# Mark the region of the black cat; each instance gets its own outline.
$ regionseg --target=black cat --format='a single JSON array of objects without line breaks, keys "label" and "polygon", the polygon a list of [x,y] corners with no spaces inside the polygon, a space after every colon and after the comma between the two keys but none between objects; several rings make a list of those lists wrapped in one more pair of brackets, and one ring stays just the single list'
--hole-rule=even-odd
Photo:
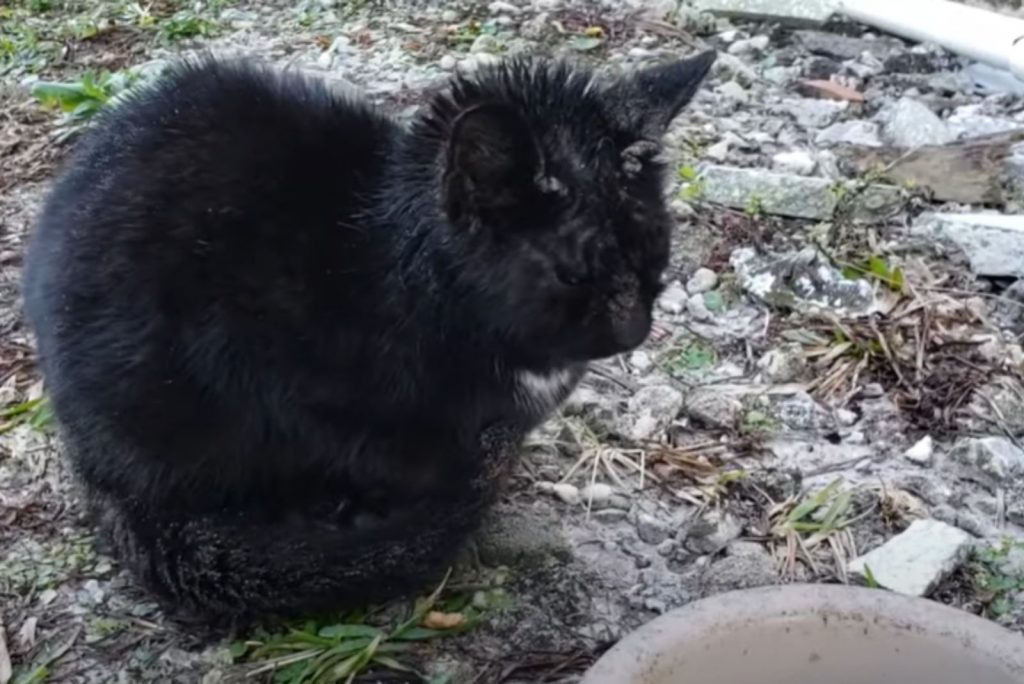
[{"label": "black cat", "polygon": [[524,436],[569,394],[590,360],[628,350],[645,340],[668,256],[671,222],[664,205],[660,137],[701,83],[715,57],[709,53],[607,81],[561,64],[514,60],[455,81],[429,101],[408,129],[357,99],[332,92],[321,82],[241,62],[205,59],[183,64],[109,113],[85,136],[45,204],[26,259],[24,297],[43,372],[69,456],[121,561],[168,606],[201,619],[242,619],[363,604],[422,586],[443,568],[494,498]]}]

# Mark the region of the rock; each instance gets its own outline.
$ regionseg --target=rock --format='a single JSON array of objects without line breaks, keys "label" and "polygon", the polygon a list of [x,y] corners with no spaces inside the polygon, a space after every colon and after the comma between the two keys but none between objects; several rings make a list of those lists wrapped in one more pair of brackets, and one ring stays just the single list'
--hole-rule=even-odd
[{"label": "rock", "polygon": [[802,127],[812,129],[822,128],[833,123],[840,114],[848,108],[848,103],[807,98],[789,98],[771,108],[772,113],[784,113],[789,115]]},{"label": "rock", "polygon": [[748,39],[738,40],[732,43],[728,49],[728,54],[739,55],[745,55],[764,52],[768,47],[770,43],[770,38],[764,35],[760,35]]},{"label": "rock", "polygon": [[918,101],[904,96],[893,105],[884,109],[880,115],[883,121],[883,132],[888,142],[898,147],[913,148],[928,145],[943,145],[953,141],[956,136],[937,115],[930,109]]},{"label": "rock", "polygon": [[656,546],[667,540],[670,534],[670,530],[667,524],[648,514],[644,513],[639,513],[636,526],[638,537],[646,543]]},{"label": "rock", "polygon": [[957,108],[947,120],[947,124],[957,139],[964,140],[991,136],[1016,131],[1024,130],[1024,123],[1005,118],[995,117],[983,113],[978,105],[966,105]]},{"label": "rock", "polygon": [[805,95],[833,100],[860,103],[865,101],[864,95],[858,91],[854,89],[827,79],[807,79],[800,82],[800,91]]},{"label": "rock", "polygon": [[501,40],[492,35],[484,33],[480,35],[475,39],[470,48],[470,53],[476,54],[480,53],[495,54],[499,53],[504,48]]},{"label": "rock", "polygon": [[997,68],[981,62],[974,62],[965,67],[962,75],[968,80],[970,84],[978,88],[984,94],[995,94],[1006,93],[1020,97],[1024,95],[1024,82],[1016,77],[1009,71]]},{"label": "rock", "polygon": [[734,541],[728,545],[725,557],[713,563],[705,574],[708,590],[715,593],[773,585],[779,582],[775,559],[762,545],[754,542]]},{"label": "rock", "polygon": [[750,95],[745,88],[734,80],[725,83],[718,87],[717,92],[724,98],[738,102],[745,103],[749,101]]},{"label": "rock", "polygon": [[738,519],[730,513],[715,509],[710,509],[705,511],[687,528],[684,546],[692,552],[700,554],[709,554],[716,553],[724,548],[731,542],[739,537],[742,532],[742,526]]},{"label": "rock", "polygon": [[772,383],[783,384],[793,382],[799,379],[807,371],[807,363],[802,345],[798,343],[786,343],[779,347],[770,350],[763,355],[758,363],[765,376],[766,380]]},{"label": "rock", "polygon": [[580,503],[580,494],[579,490],[576,486],[569,483],[556,483],[551,488],[552,493],[562,501],[567,504],[574,505]]},{"label": "rock", "polygon": [[684,402],[682,394],[672,387],[665,385],[652,385],[641,388],[629,400],[625,414],[621,418],[621,433],[634,440],[641,441],[650,439],[663,432],[669,427],[681,410]]},{"label": "rock", "polygon": [[613,488],[609,485],[604,483],[593,483],[582,488],[579,493],[583,503],[588,504],[594,507],[607,503],[611,498],[614,492]]},{"label": "rock", "polygon": [[[753,169],[707,164],[700,167],[702,200],[746,211],[753,206],[760,212],[789,217],[823,220],[831,218],[839,205],[841,192],[837,192],[837,184],[830,179],[807,177]],[[858,218],[869,218],[888,215],[899,205],[901,198],[899,189],[891,186],[870,185],[851,200],[853,213]]]},{"label": "rock", "polygon": [[868,147],[879,147],[883,144],[880,137],[878,124],[868,121],[857,120],[837,123],[819,132],[815,137],[815,142],[820,145],[860,145]]},{"label": "rock", "polygon": [[889,38],[876,38],[872,40],[858,37],[845,36],[837,33],[812,30],[798,30],[793,32],[793,36],[804,49],[813,54],[822,55],[843,61],[854,60],[867,52],[877,55],[886,54],[903,49],[901,41]]},{"label": "rock", "polygon": [[957,245],[967,256],[975,274],[990,277],[1001,276],[1024,277],[1024,216],[1013,216],[987,213],[963,214],[939,213],[930,213],[919,216],[912,228],[912,232],[924,236],[945,239]]},{"label": "rock", "polygon": [[688,416],[707,428],[728,429],[734,428],[743,409],[743,404],[735,397],[728,393],[707,388],[694,390],[685,400],[685,411]]},{"label": "rock", "polygon": [[453,70],[457,65],[457,59],[452,55],[444,55],[439,61],[439,66],[443,69],[449,71]]},{"label": "rock", "polygon": [[817,165],[816,161],[809,152],[801,150],[795,150],[793,151],[776,153],[772,158],[772,163],[773,169],[782,173],[789,173],[804,176],[812,175]]},{"label": "rock", "polygon": [[759,80],[755,71],[741,59],[733,55],[725,53],[719,55],[712,69],[713,73],[723,81],[734,80],[741,85],[745,87],[749,87]]},{"label": "rock", "polygon": [[848,280],[812,247],[793,254],[761,256],[751,248],[739,248],[732,253],[730,261],[744,290],[756,298],[774,306],[808,312],[827,311],[849,316],[865,316],[886,308],[885,301],[879,299],[873,286],[864,279]]},{"label": "rock", "polygon": [[929,519],[915,521],[903,532],[872,551],[850,562],[848,568],[851,573],[864,577],[868,570],[881,587],[912,596],[925,596],[943,579],[959,566],[967,554],[972,538],[966,532],[939,521]]},{"label": "rock", "polygon": [[641,373],[649,370],[653,367],[654,362],[648,352],[642,350],[638,350],[631,353],[629,357],[629,364],[636,370]]},{"label": "rock", "polygon": [[514,16],[518,15],[521,11],[520,8],[513,4],[499,0],[495,0],[488,5],[488,9],[491,14],[506,14]]},{"label": "rock", "polygon": [[1019,449],[1010,439],[1003,437],[993,436],[987,437],[965,439],[957,443],[949,453],[949,459],[965,470],[965,475],[972,479],[977,479],[985,483],[996,484],[1004,481],[1011,477],[1016,477],[1024,473],[1024,450]]},{"label": "rock", "polygon": [[561,531],[557,518],[553,515],[544,515],[533,509],[514,508],[510,506],[500,506],[486,516],[481,529],[475,539],[481,562],[491,566],[536,566],[552,558],[568,560],[572,555],[568,544]]},{"label": "rock", "polygon": [[934,451],[934,444],[931,436],[927,435],[920,440],[904,452],[904,456],[910,461],[921,466],[927,466],[931,464]]},{"label": "rock", "polygon": [[789,24],[804,25],[819,25],[825,23],[839,8],[840,0],[694,0],[693,7],[698,10],[711,12],[726,17],[760,21],[772,21]]},{"label": "rock", "polygon": [[549,14],[543,12],[533,16],[523,22],[520,26],[519,32],[522,37],[530,40],[539,41],[547,34],[553,30],[551,23],[551,19]]},{"label": "rock", "polygon": [[[831,77],[839,72],[841,68],[840,63],[826,57],[814,56],[804,61],[802,70],[802,74],[805,78],[815,82],[827,83],[831,81]],[[807,92],[806,94],[816,97],[822,96],[821,93]],[[810,89],[805,88],[801,88],[806,91]]]},{"label": "rock", "polygon": [[704,154],[706,158],[719,162],[724,162],[727,158],[731,146],[729,141],[723,140],[707,148]]},{"label": "rock", "polygon": [[690,297],[687,302],[686,309],[689,316],[696,321],[708,321],[712,319],[713,315],[706,305],[704,295],[698,294]]},{"label": "rock", "polygon": [[775,67],[770,67],[764,70],[762,75],[765,80],[777,86],[785,87],[796,81],[801,76],[801,71],[799,67],[792,67],[779,66]]},{"label": "rock", "polygon": [[703,267],[696,270],[687,282],[686,287],[687,292],[691,295],[703,293],[714,289],[718,283],[718,276],[713,270]]},{"label": "rock", "polygon": [[680,314],[685,308],[688,294],[682,284],[677,281],[672,281],[658,299],[658,307],[667,313],[672,314]]},{"label": "rock", "polygon": [[941,67],[934,55],[925,52],[913,51],[901,51],[888,56],[883,61],[886,72],[904,74],[926,74],[938,71]]}]

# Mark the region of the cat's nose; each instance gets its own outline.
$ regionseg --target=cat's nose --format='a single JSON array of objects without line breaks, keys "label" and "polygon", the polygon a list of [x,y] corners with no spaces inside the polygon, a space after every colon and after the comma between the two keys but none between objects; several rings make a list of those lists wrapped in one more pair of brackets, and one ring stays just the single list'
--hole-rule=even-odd
[{"label": "cat's nose", "polygon": [[651,312],[644,306],[634,306],[622,312],[623,315],[613,322],[613,334],[617,345],[624,350],[631,349],[640,345],[647,337],[650,331],[652,323]]}]

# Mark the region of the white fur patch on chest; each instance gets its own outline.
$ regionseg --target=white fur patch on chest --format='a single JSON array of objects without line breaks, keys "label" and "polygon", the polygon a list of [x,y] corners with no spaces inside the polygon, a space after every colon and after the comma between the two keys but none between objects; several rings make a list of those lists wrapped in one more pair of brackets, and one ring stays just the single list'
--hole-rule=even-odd
[{"label": "white fur patch on chest", "polygon": [[530,371],[518,371],[517,376],[517,402],[526,409],[536,411],[547,412],[554,408],[564,397],[567,391],[576,380],[576,375],[571,369],[562,369],[543,374]]}]

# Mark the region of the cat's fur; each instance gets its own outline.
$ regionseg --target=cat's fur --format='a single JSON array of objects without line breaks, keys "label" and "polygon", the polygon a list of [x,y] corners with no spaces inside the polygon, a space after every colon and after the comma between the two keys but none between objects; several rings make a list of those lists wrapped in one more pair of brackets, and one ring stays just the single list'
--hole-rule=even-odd
[{"label": "cat's fur", "polygon": [[183,64],[109,113],[86,135],[46,202],[26,259],[25,298],[42,369],[71,462],[92,499],[119,559],[167,605],[196,616],[242,618],[361,604],[419,586],[442,569],[494,497],[524,435],[567,396],[590,360],[633,348],[646,337],[668,254],[671,222],[664,206],[659,138],[702,81],[714,57],[708,54],[603,82],[590,73],[544,62],[512,61],[453,83],[431,99],[409,128],[316,81],[240,62],[201,61]]}]

